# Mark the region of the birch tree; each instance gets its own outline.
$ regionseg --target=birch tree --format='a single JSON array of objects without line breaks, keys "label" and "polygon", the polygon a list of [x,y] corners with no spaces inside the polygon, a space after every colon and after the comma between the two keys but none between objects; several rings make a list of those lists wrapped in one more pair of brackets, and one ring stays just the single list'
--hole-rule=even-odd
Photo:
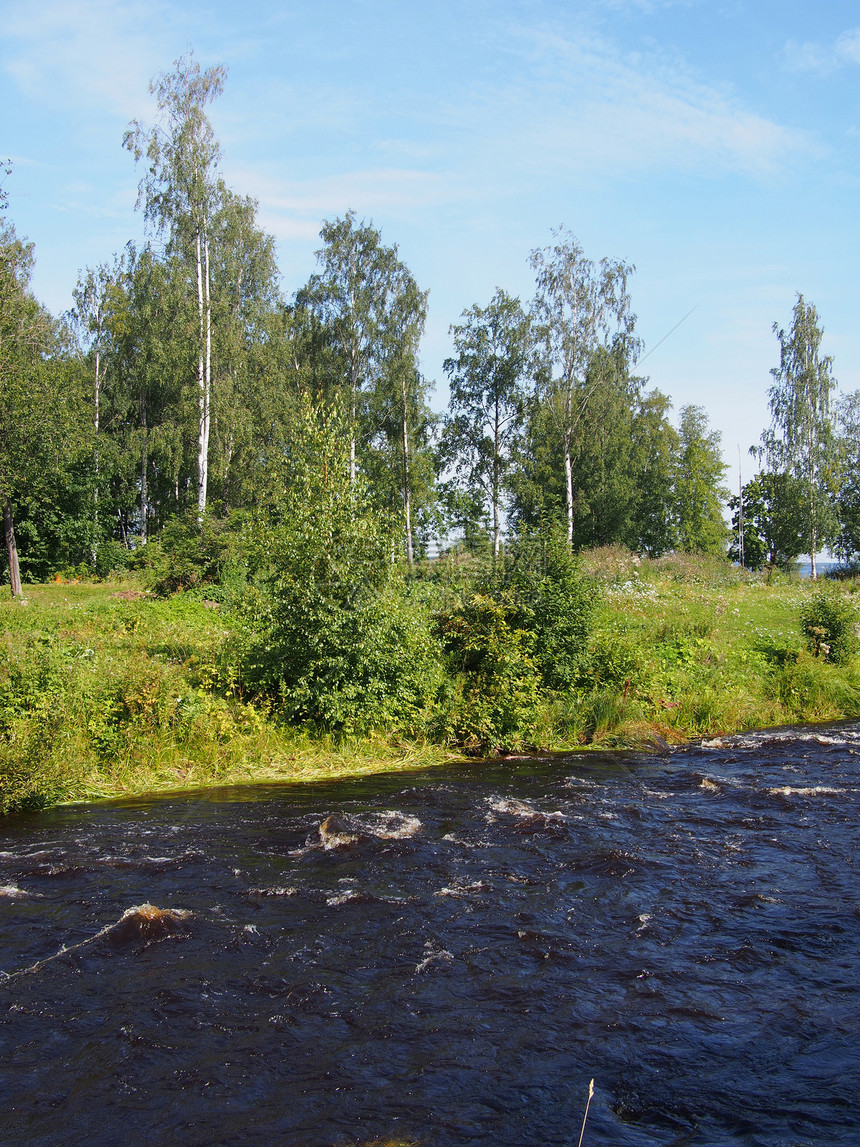
[{"label": "birch tree", "polygon": [[598,265],[586,258],[583,250],[571,232],[563,229],[553,231],[554,245],[533,251],[529,260],[536,273],[536,292],[532,307],[537,339],[541,346],[541,359],[537,379],[538,393],[561,445],[564,469],[569,542],[573,544],[574,526],[573,456],[590,402],[600,383],[600,372],[590,369],[599,350],[621,351],[627,359],[635,359],[639,344],[634,335],[635,316],[631,312],[627,281],[634,268],[625,262],[602,259]]},{"label": "birch tree", "polygon": [[202,71],[190,51],[174,63],[174,72],[161,74],[150,83],[150,93],[156,97],[160,122],[148,129],[134,120],[124,135],[124,144],[138,162],[145,158],[148,169],[140,184],[138,206],[143,205],[146,220],[160,232],[167,232],[171,251],[185,254],[193,264],[197,307],[197,485],[198,515],[202,518],[207,502],[209,441],[211,418],[212,368],[212,312],[210,258],[211,222],[215,211],[219,182],[217,174],[221,151],[205,109],[223,90],[227,70],[220,65]]},{"label": "birch tree", "polygon": [[772,425],[761,437],[770,469],[792,475],[803,482],[804,543],[809,547],[812,577],[817,578],[817,551],[831,539],[836,527],[830,492],[835,464],[834,433],[831,400],[837,384],[832,374],[832,358],[821,353],[823,332],[816,309],[798,292],[790,330],[786,332],[774,322],[773,328],[780,345],[780,365],[770,371],[774,381],[769,393]]},{"label": "birch tree", "polygon": [[729,534],[721,511],[730,494],[722,484],[727,467],[722,458],[720,433],[710,429],[706,413],[701,406],[685,405],[679,410],[678,451],[675,482],[675,505],[680,545],[686,552],[703,552],[721,556],[725,554]]},{"label": "birch tree", "polygon": [[422,387],[415,369],[418,345],[426,318],[427,292],[419,289],[411,273],[398,256],[397,246],[384,246],[380,232],[369,223],[357,224],[354,211],[341,218],[325,222],[320,235],[326,245],[316,253],[321,268],[298,295],[298,306],[309,309],[326,331],[327,367],[341,378],[345,390],[349,432],[350,486],[355,486],[359,443],[371,441],[381,428],[380,418],[398,424],[401,452],[403,504],[407,556],[411,562],[413,546],[411,518],[410,443],[410,412]]},{"label": "birch tree", "polygon": [[113,265],[103,264],[82,274],[73,292],[74,306],[64,317],[76,335],[79,347],[91,374],[93,445],[93,483],[92,490],[94,526],[92,560],[95,565],[95,546],[99,531],[99,508],[101,457],[100,445],[102,393],[105,381],[108,356],[106,351],[110,338],[111,294],[117,292],[117,284],[122,271],[122,260],[116,257]]},{"label": "birch tree", "polygon": [[0,228],[0,432],[0,508],[2,512],[4,541],[12,596],[23,596],[15,531],[13,507],[17,499],[35,491],[50,467],[48,456],[51,445],[55,456],[63,443],[67,448],[70,436],[65,421],[65,397],[47,370],[46,359],[55,340],[55,323],[28,289],[33,262],[33,245],[18,238],[11,224],[1,223]]},{"label": "birch tree", "polygon": [[455,354],[444,362],[444,369],[449,377],[450,396],[449,413],[445,421],[443,444],[446,460],[453,463],[458,476],[489,505],[492,520],[494,561],[499,557],[504,494],[511,468],[513,448],[522,431],[522,421],[526,398],[526,376],[531,357],[530,323],[519,301],[498,288],[487,307],[473,306],[462,313],[462,323],[451,327]]}]

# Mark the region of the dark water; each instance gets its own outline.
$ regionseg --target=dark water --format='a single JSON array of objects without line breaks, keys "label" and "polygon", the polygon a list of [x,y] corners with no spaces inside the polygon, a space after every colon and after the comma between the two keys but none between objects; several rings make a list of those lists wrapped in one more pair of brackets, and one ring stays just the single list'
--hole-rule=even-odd
[{"label": "dark water", "polygon": [[[576,1145],[590,1078],[595,1088],[584,1144],[860,1144],[860,894],[856,859],[860,820],[860,725],[726,740],[662,758],[606,755],[482,765],[356,783],[252,788],[60,810],[0,825],[0,968],[14,975],[0,980],[0,1141],[49,1144],[290,1144],[329,1147],[397,1138],[432,1145]],[[123,913],[144,903],[190,912],[157,921]]]}]

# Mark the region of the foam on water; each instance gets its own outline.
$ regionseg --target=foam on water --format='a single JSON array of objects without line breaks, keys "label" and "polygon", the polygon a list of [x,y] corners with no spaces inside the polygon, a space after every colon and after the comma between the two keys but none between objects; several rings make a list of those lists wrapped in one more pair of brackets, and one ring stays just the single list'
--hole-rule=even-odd
[{"label": "foam on water", "polygon": [[2,825],[2,968],[21,974],[0,981],[0,1141],[34,1143],[292,1144],[316,1147],[397,1140],[441,1147],[545,1147],[576,1142],[588,1080],[596,1081],[585,1142],[625,1147],[675,1143],[746,1147],[853,1143],[860,1118],[856,1033],[860,1024],[860,901],[855,868],[860,836],[858,729],[846,725],[725,738],[663,756],[612,754],[496,762],[335,784],[238,789],[225,794],[56,810]]}]

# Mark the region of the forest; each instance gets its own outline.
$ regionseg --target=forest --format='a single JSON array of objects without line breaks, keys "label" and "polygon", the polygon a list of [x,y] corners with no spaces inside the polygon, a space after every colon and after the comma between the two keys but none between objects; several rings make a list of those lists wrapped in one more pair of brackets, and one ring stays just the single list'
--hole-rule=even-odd
[{"label": "forest", "polygon": [[300,478],[289,465],[303,408],[340,413],[349,453],[349,487],[360,480],[368,507],[398,524],[406,564],[453,545],[498,556],[504,537],[549,521],[562,522],[574,550],[616,542],[653,557],[675,550],[726,553],[743,517],[743,564],[754,569],[829,547],[849,561],[860,548],[860,492],[856,487],[860,400],[855,393],[836,403],[832,361],[820,352],[822,329],[815,308],[798,295],[789,331],[777,330],[779,359],[771,392],[772,426],[763,432],[756,476],[733,502],[736,529],[726,529],[721,444],[702,407],[684,406],[673,425],[671,401],[636,371],[642,352],[631,301],[632,266],[609,259],[591,262],[571,233],[559,228],[548,246],[531,251],[536,293],[525,304],[499,287],[491,298],[467,309],[450,332],[451,352],[443,367],[451,398],[445,414],[432,413],[418,356],[429,296],[375,226],[349,212],[322,225],[317,271],[288,299],[282,293],[273,239],[256,224],[257,203],[230,190],[219,175],[220,150],[206,112],[226,81],[223,67],[202,71],[190,53],[152,83],[159,122],[130,125],[123,142],[141,171],[138,203],[151,237],[145,245],[130,243],[109,262],[81,272],[70,312],[52,317],[27,289],[35,252],[4,212],[0,244],[2,412],[0,466],[9,564],[13,526],[21,575],[37,581],[71,569],[103,574],[125,565],[176,518],[225,520],[259,508]]},{"label": "forest", "polygon": [[[214,660],[206,688],[302,727],[343,734],[382,730],[480,749],[559,740],[547,731],[570,700],[611,684],[633,703],[637,673],[629,654],[593,642],[596,583],[580,554],[599,548],[624,555],[623,568],[696,554],[728,571],[789,571],[798,555],[831,550],[851,569],[860,552],[860,393],[840,397],[816,308],[798,293],[788,328],[777,327],[770,399],[771,420],[755,453],[756,476],[730,497],[720,442],[702,406],[684,405],[673,423],[671,398],[648,385],[632,301],[633,266],[617,259],[590,260],[572,233],[561,228],[528,256],[536,279],[533,298],[522,302],[502,289],[464,311],[450,331],[450,354],[442,366],[450,397],[446,413],[433,413],[419,355],[429,295],[374,225],[350,211],[322,225],[315,274],[289,298],[282,291],[273,238],[258,225],[256,202],[227,188],[207,108],[224,90],[225,68],[200,69],[191,52],[152,82],[157,122],[130,124],[123,141],[140,173],[139,200],[149,239],[80,274],[68,313],[51,316],[29,290],[35,247],[16,233],[4,192],[0,222],[0,498],[3,508],[6,572],[14,599],[29,585],[130,577],[158,599],[179,595],[230,617],[230,637]],[[7,657],[4,711],[21,715]],[[580,718],[566,741],[584,739]]]}]

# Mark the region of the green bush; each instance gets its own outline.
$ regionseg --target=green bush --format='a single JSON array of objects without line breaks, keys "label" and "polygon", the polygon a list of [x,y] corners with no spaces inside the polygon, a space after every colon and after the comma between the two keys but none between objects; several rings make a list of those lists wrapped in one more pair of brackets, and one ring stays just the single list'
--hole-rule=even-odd
[{"label": "green bush", "polygon": [[507,581],[514,596],[513,627],[531,634],[533,655],[545,687],[551,690],[566,691],[574,686],[588,657],[588,646],[597,594],[597,582],[583,573],[580,559],[574,555],[564,534],[553,532],[521,537],[513,544]]},{"label": "green bush", "polygon": [[642,654],[636,645],[614,633],[603,632],[595,636],[590,647],[588,659],[582,665],[581,680],[582,684],[591,690],[608,687],[624,689],[637,684],[642,673]]},{"label": "green bush", "polygon": [[158,596],[167,596],[180,591],[192,592],[213,600],[234,602],[244,590],[245,572],[241,534],[242,519],[240,515],[223,518],[208,513],[199,523],[196,511],[189,511],[184,515],[168,520],[158,537],[139,549],[129,564],[142,572],[146,583]]},{"label": "green bush", "polygon": [[541,673],[533,653],[534,637],[513,623],[521,609],[512,592],[503,592],[494,596],[473,594],[450,610],[437,616],[437,631],[446,654],[449,677],[448,695],[443,702],[437,723],[445,739],[481,751],[514,747],[533,737],[540,717],[541,699]]},{"label": "green bush", "polygon": [[252,535],[251,553],[255,585],[247,592],[241,612],[245,634],[240,660],[245,685],[276,700],[285,718],[311,723],[323,729],[351,733],[383,728],[389,731],[414,731],[426,722],[425,711],[442,679],[441,652],[431,635],[429,610],[409,599],[395,559],[400,544],[395,527],[370,506],[360,475],[350,477],[349,428],[338,411],[316,408],[306,399],[293,425],[288,462],[291,471],[283,493],[259,517]]},{"label": "green bush", "polygon": [[585,576],[564,535],[546,532],[522,536],[513,543],[503,562],[480,579],[476,588],[466,590],[462,598],[437,613],[437,631],[446,653],[449,687],[437,723],[446,739],[478,749],[508,748],[534,741],[549,712],[551,695],[569,692],[579,680],[589,656],[588,648],[597,583]]},{"label": "green bush", "polygon": [[801,629],[813,654],[835,664],[846,664],[857,650],[857,612],[849,602],[832,593],[818,592],[802,607],[800,615]]},{"label": "green bush", "polygon": [[99,578],[107,578],[110,574],[127,569],[131,556],[131,551],[120,541],[113,539],[106,539],[98,544],[96,550],[94,571]]}]

